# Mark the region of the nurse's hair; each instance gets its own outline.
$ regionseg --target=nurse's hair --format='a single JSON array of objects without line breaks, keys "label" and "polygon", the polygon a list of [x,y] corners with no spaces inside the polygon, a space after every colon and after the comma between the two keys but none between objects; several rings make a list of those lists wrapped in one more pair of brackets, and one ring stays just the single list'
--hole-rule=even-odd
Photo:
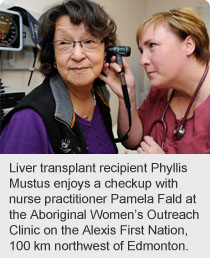
[{"label": "nurse's hair", "polygon": [[136,36],[137,44],[139,44],[139,40],[141,39],[143,34],[145,30],[150,24],[154,23],[156,24],[160,22],[164,22],[168,28],[182,40],[185,40],[186,37],[190,35],[192,36],[195,42],[195,48],[194,55],[201,63],[205,63],[209,62],[210,57],[209,44],[209,37],[205,23],[201,20],[199,16],[191,9],[187,8],[181,8],[179,9],[172,9],[168,11],[156,13],[150,16],[143,20],[138,28]]}]

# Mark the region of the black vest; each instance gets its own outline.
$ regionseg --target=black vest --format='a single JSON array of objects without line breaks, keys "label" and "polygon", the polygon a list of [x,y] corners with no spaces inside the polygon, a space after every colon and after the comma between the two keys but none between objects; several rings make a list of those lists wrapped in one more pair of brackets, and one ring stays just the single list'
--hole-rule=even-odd
[{"label": "black vest", "polygon": [[[62,121],[57,119],[54,114],[55,112],[55,100],[52,93],[49,83],[49,79],[47,77],[43,83],[32,91],[12,110],[7,114],[3,122],[2,130],[5,125],[8,124],[13,114],[17,111],[21,109],[27,108],[31,108],[35,110],[42,118],[44,122],[51,145],[55,154],[87,154],[88,152],[87,146],[83,134],[76,116],[74,124],[72,128],[69,125]],[[98,93],[97,89],[95,89],[96,100],[99,106],[106,128],[111,139],[114,144],[117,154],[117,148],[115,143],[113,134],[112,129],[112,122],[110,114],[110,110],[104,101]]]}]

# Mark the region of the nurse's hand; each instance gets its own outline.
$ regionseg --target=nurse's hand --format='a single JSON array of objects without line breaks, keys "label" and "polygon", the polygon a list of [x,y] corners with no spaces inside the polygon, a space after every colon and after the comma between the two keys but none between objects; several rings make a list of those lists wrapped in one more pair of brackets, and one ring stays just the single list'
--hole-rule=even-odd
[{"label": "nurse's hand", "polygon": [[137,150],[137,153],[142,154],[165,154],[165,153],[159,145],[155,142],[153,138],[149,136],[145,136],[143,139],[143,140]]},{"label": "nurse's hand", "polygon": [[[121,82],[120,78],[119,73],[121,70],[120,66],[116,63],[115,64],[116,57],[112,57],[111,61],[113,62],[109,63],[111,64],[105,63],[103,69],[104,75],[100,74],[99,77],[102,80],[108,85],[109,85],[112,90],[118,97],[124,99],[122,91]],[[125,78],[128,89],[130,100],[135,99],[135,82],[134,77],[131,71],[129,66],[123,58],[123,64],[125,72]]]}]

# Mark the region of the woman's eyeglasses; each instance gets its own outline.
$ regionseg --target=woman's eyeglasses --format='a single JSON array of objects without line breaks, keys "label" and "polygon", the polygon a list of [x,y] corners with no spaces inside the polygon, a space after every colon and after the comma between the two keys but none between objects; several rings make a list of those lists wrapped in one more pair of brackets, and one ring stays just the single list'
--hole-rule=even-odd
[{"label": "woman's eyeglasses", "polygon": [[100,44],[101,44],[105,41],[96,38],[92,38],[90,39],[86,39],[78,41],[62,40],[55,40],[53,43],[56,50],[62,53],[71,53],[76,44],[80,44],[84,51],[91,52],[96,50]]}]

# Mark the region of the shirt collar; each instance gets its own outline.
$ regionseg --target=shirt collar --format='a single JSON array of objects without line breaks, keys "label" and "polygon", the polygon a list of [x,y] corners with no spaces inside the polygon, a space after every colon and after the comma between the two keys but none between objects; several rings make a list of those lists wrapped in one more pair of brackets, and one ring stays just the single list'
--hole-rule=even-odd
[{"label": "shirt collar", "polygon": [[50,85],[55,101],[55,112],[54,114],[57,118],[62,120],[66,123],[71,127],[74,120],[74,108],[71,100],[68,93],[67,87],[64,82],[61,78],[59,74],[57,74],[53,76],[49,79]]}]

